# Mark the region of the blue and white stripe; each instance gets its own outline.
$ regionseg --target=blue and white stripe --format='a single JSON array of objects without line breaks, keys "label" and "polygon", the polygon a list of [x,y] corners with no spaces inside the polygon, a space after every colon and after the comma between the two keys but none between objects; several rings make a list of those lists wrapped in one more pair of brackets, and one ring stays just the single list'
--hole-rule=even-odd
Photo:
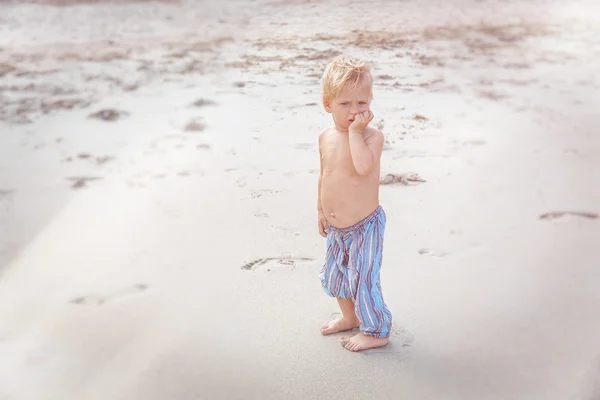
[{"label": "blue and white stripe", "polygon": [[392,316],[383,299],[380,282],[380,272],[382,260],[383,241],[387,216],[380,205],[373,213],[358,223],[350,227],[341,229],[329,226],[328,230],[326,259],[319,276],[326,294],[332,297],[354,300],[356,314],[361,324],[360,328],[363,334],[384,338],[390,335]]}]

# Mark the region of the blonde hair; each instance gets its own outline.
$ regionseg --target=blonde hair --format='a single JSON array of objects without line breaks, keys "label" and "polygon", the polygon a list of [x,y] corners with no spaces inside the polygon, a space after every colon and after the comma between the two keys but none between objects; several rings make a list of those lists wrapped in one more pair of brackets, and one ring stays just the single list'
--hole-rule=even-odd
[{"label": "blonde hair", "polygon": [[[323,100],[330,100],[336,97],[343,89],[347,84],[351,84],[353,91],[361,81],[367,79],[371,87],[372,81],[371,71],[369,65],[363,60],[342,55],[333,59],[326,67],[322,79],[322,96]],[[371,91],[371,98],[373,97]]]}]

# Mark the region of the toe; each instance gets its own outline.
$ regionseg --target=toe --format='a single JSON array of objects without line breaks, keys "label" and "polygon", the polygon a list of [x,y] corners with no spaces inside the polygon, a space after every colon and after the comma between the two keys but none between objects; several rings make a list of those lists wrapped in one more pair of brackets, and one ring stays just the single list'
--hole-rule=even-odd
[{"label": "toe", "polygon": [[331,326],[332,322],[330,321],[326,322],[321,326],[321,330],[320,328],[322,334],[326,334],[330,333],[331,329]]}]

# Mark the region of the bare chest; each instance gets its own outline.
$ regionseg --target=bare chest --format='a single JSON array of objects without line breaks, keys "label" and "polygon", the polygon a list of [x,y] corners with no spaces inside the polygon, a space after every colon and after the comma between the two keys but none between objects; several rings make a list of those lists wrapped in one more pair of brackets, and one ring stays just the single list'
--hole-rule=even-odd
[{"label": "bare chest", "polygon": [[350,172],[355,172],[348,140],[343,137],[334,137],[326,139],[323,144],[322,155],[323,168],[324,172],[339,172],[343,171]]}]

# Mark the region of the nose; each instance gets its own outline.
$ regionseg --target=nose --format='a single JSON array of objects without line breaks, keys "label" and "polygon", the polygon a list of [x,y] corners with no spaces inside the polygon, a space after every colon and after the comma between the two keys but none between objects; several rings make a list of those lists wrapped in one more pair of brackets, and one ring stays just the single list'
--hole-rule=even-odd
[{"label": "nose", "polygon": [[353,104],[350,109],[351,114],[353,114],[353,115],[358,113],[359,112],[358,110],[358,106],[355,104]]}]

